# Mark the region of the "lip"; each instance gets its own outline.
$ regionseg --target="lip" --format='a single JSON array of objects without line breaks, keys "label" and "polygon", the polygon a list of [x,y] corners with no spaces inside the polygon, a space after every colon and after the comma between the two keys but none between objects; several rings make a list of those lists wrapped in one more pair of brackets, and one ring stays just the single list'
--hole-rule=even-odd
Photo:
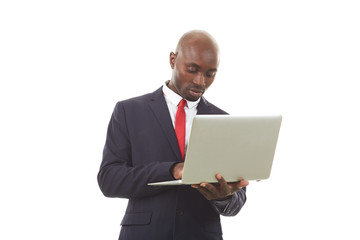
[{"label": "lip", "polygon": [[190,91],[195,93],[197,94],[201,94],[204,92],[202,90],[194,89],[189,89]]},{"label": "lip", "polygon": [[195,89],[189,89],[189,90],[191,94],[192,95],[198,97],[200,97],[203,93],[203,91]]}]

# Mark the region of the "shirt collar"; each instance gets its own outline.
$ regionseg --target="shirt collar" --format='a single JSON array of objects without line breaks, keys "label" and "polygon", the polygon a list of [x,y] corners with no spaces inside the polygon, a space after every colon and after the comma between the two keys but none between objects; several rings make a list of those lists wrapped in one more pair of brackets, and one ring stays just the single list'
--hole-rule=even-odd
[{"label": "shirt collar", "polygon": [[[168,80],[163,86],[163,88],[162,89],[164,94],[169,101],[176,106],[178,106],[178,105],[183,98],[179,95],[170,89],[167,85],[169,82]],[[200,102],[201,98],[200,98],[196,101],[192,101],[186,100],[187,102],[187,107],[190,109],[196,107],[197,107],[198,103]]]}]

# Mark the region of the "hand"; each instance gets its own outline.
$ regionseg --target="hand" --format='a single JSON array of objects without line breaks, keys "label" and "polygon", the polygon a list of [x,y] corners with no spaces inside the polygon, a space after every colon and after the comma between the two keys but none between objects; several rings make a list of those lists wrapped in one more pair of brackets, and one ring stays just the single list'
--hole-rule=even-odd
[{"label": "hand", "polygon": [[178,180],[182,178],[183,170],[184,166],[184,162],[179,163],[175,164],[174,164],[171,169],[171,173],[176,180]]},{"label": "hand", "polygon": [[249,185],[249,182],[245,180],[241,180],[237,182],[227,183],[225,179],[220,175],[222,174],[216,174],[215,176],[219,183],[218,185],[213,184],[205,182],[203,182],[199,184],[195,184],[191,185],[192,187],[196,189],[208,200],[222,200],[227,198],[232,195],[236,192]]}]

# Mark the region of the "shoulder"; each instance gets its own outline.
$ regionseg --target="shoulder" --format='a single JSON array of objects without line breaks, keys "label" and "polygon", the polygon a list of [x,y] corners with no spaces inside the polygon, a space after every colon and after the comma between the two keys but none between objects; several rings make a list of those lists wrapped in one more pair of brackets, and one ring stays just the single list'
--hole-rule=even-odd
[{"label": "shoulder", "polygon": [[200,102],[199,103],[199,108],[198,106],[199,114],[228,114],[227,112],[216,106],[207,100],[203,97],[202,97]]},{"label": "shoulder", "polygon": [[146,94],[139,96],[134,97],[124,100],[122,100],[116,103],[115,109],[120,108],[131,108],[137,106],[144,106],[151,101],[155,99],[163,97],[162,90],[162,86],[155,91],[151,93]]}]

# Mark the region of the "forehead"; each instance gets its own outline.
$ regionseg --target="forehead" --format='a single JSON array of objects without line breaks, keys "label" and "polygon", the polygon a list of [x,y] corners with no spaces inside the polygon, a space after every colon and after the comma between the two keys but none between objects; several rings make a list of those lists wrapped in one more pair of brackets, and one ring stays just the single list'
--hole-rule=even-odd
[{"label": "forehead", "polygon": [[200,67],[209,68],[217,68],[218,64],[218,52],[217,48],[213,43],[204,41],[193,41],[191,42],[187,42],[189,43],[183,45],[178,53],[181,60],[185,62],[185,64],[188,63],[194,63],[200,66]]}]

